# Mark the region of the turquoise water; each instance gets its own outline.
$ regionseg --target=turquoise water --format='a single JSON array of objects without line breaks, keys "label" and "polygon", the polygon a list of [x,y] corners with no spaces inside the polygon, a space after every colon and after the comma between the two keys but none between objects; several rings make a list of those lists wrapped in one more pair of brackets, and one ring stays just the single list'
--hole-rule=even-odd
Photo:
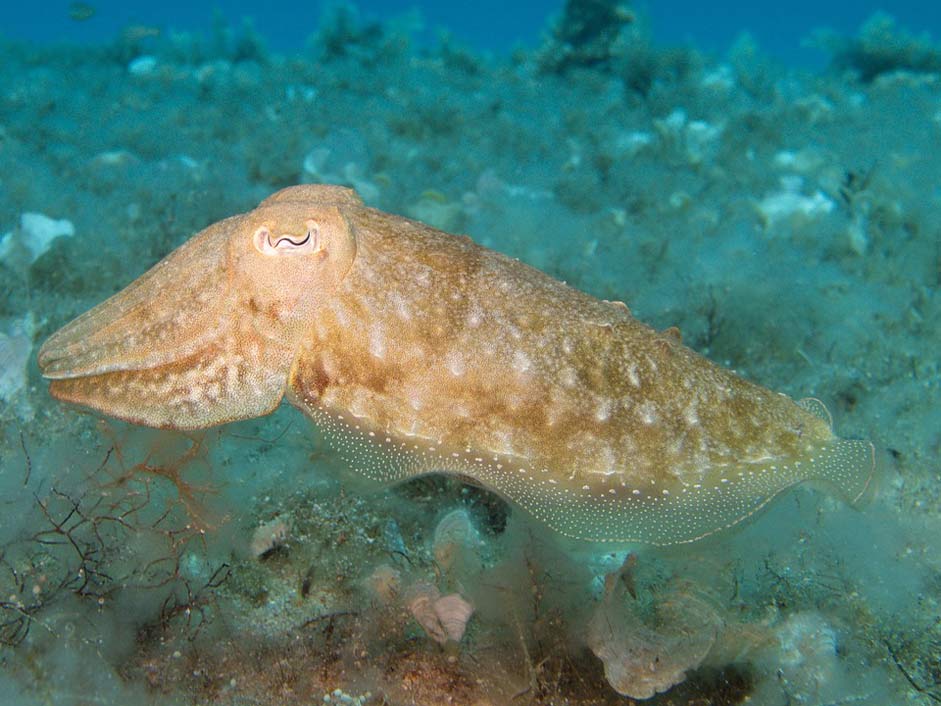
[{"label": "turquoise water", "polygon": [[[124,17],[98,42],[64,45],[8,29],[0,47],[0,501],[0,701],[19,704],[440,704],[615,704],[648,697],[656,704],[930,704],[941,700],[939,602],[939,325],[941,321],[941,45],[922,33],[932,18],[879,16],[819,38],[813,67],[724,28],[677,49],[658,14],[611,13],[604,3],[572,3],[570,15],[528,17],[522,49],[480,51],[472,36],[439,40],[412,17],[371,21],[372,8],[311,15],[300,37],[242,25],[239,8],[178,34],[158,17]],[[278,188],[303,182],[351,185],[370,206],[416,218],[522,260],[602,299],[627,301],[634,316],[660,329],[677,325],[686,344],[746,378],[795,398],[814,396],[825,403],[841,436],[873,440],[878,450],[878,483],[857,508],[817,488],[797,487],[746,524],[697,543],[673,548],[587,546],[565,541],[496,496],[451,479],[432,477],[379,489],[352,475],[295,409],[194,434],[152,431],[100,417],[51,400],[35,359],[40,345],[57,328],[117,291],[206,225],[250,209]],[[88,20],[63,22],[62,38],[113,19],[102,4]]]},{"label": "turquoise water", "polygon": [[[688,0],[662,0],[630,3],[649,24],[649,30],[659,44],[688,44],[710,52],[725,52],[744,31],[754,36],[767,54],[793,64],[823,66],[828,55],[814,49],[808,39],[821,27],[849,35],[877,11],[889,11],[903,25],[917,32],[941,36],[941,8],[920,0],[828,2],[797,0],[784,4],[729,2],[716,5]],[[300,50],[334,2],[280,3],[263,8],[250,0],[219,0],[213,3],[124,1],[104,0],[85,4],[59,0],[49,3],[41,14],[27,3],[6,3],[0,6],[0,35],[38,43],[62,42],[97,43],[108,41],[128,25],[154,26],[165,32],[205,32],[217,15],[231,22],[246,17],[266,39],[272,51],[291,53]],[[563,9],[563,0],[534,0],[509,4],[495,0],[479,0],[473,3],[428,2],[419,3],[408,0],[364,0],[356,4],[364,16],[381,21],[404,17],[412,24],[413,36],[420,42],[434,41],[441,31],[472,47],[504,53],[518,45],[530,48],[538,45],[549,21]]]}]

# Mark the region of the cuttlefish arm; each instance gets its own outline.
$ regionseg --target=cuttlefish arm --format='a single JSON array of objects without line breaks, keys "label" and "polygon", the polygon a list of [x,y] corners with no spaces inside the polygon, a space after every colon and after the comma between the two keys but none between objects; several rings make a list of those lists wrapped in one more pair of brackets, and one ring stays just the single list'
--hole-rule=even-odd
[{"label": "cuttlefish arm", "polygon": [[288,374],[309,329],[312,312],[330,298],[355,259],[355,240],[342,209],[360,200],[346,189],[322,187],[302,202],[282,201],[277,193],[251,212],[226,219],[203,230],[126,288],[56,332],[39,351],[39,364],[44,376],[53,379],[49,389],[55,398],[81,404],[136,423],[165,428],[194,429],[270,413],[283,399]]},{"label": "cuttlefish arm", "polygon": [[142,424],[175,428],[203,427],[271,412],[284,396],[322,426],[339,453],[357,471],[387,482],[434,471],[459,473],[506,496],[564,534],[592,539],[665,543],[695,540],[751,515],[781,491],[804,480],[824,480],[853,501],[866,490],[874,465],[870,443],[834,437],[825,414],[744,380],[682,346],[675,332],[659,333],[632,318],[624,305],[599,301],[517,261],[422,224],[365,207],[353,191],[337,187],[307,185],[279,191],[250,212],[208,227],[124,290],[56,333],[40,350],[40,365],[54,396]]}]

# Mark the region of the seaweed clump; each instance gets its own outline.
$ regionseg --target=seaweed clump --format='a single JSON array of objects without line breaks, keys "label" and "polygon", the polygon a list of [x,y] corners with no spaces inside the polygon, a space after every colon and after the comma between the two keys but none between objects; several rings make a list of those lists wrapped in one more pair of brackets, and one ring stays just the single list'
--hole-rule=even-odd
[{"label": "seaweed clump", "polygon": [[816,40],[817,44],[832,53],[831,66],[837,70],[854,72],[863,83],[871,83],[882,75],[902,71],[917,73],[941,73],[941,46],[932,42],[927,35],[915,36],[898,26],[894,18],[884,13],[875,13],[862,27],[856,37],[846,37],[831,33],[821,33]]},{"label": "seaweed clump", "polygon": [[567,0],[561,17],[552,29],[550,38],[540,52],[539,63],[544,70],[562,73],[573,67],[592,68],[608,65],[613,58],[621,54],[624,41],[624,29],[635,22],[635,15],[630,8],[616,0]]},{"label": "seaweed clump", "polygon": [[[206,549],[202,502],[196,498],[209,488],[191,485],[182,478],[201,457],[203,440],[165,433],[138,433],[131,429],[126,435],[107,434],[110,444],[97,467],[80,471],[88,474],[86,485],[78,488],[53,486],[35,497],[33,512],[35,532],[19,534],[0,546],[0,629],[0,646],[13,649],[25,643],[28,649],[37,648],[31,634],[37,625],[50,635],[59,639],[58,611],[74,609],[80,603],[89,604],[99,615],[122,603],[132,593],[139,605],[159,606],[160,619],[167,622],[184,615],[186,624],[197,630],[208,616],[204,598],[228,576],[228,564],[204,565],[195,573],[185,560]],[[125,463],[127,446],[139,444],[142,438],[150,448],[146,460],[131,467]],[[27,466],[25,484],[30,482],[32,460],[24,437],[20,437]],[[168,481],[177,489],[175,498],[159,480]]]},{"label": "seaweed clump", "polygon": [[687,48],[657,48],[653,44],[646,21],[627,5],[613,0],[567,0],[562,15],[553,24],[546,39],[535,55],[536,64],[541,72],[563,76],[575,70],[587,70],[619,78],[630,92],[646,98],[656,85],[673,86],[681,84],[701,66],[701,59],[695,51]]}]

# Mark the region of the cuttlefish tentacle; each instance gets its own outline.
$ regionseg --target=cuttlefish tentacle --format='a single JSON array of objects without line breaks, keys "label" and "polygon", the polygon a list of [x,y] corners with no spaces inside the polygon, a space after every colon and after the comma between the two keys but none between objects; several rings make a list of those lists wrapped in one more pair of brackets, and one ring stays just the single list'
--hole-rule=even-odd
[{"label": "cuttlefish tentacle", "polygon": [[208,227],[129,287],[52,336],[39,355],[53,395],[144,424],[177,428],[202,427],[270,412],[284,396],[324,428],[339,454],[355,469],[381,482],[436,471],[459,473],[504,495],[564,534],[590,539],[666,543],[691,541],[747,518],[785,488],[810,479],[828,482],[853,501],[865,491],[873,470],[873,447],[867,442],[835,438],[826,419],[787,398],[744,380],[684,347],[675,331],[659,333],[632,318],[625,305],[595,299],[517,261],[426,225],[365,207],[353,191],[339,187],[308,185],[279,191],[250,212]]}]

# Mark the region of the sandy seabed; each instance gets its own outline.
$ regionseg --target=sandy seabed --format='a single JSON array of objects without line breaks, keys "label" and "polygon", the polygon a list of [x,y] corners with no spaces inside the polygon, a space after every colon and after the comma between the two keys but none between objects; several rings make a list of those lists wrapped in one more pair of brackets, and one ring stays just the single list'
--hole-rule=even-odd
[{"label": "sandy seabed", "polygon": [[[294,704],[615,704],[660,691],[653,704],[928,704],[941,701],[939,508],[941,271],[941,50],[876,16],[856,37],[829,39],[833,62],[825,72],[804,73],[774,64],[744,38],[724,57],[652,46],[638,23],[601,13],[578,32],[563,15],[540,48],[499,58],[481,56],[446,41],[416,48],[402,27],[369,23],[347,9],[323,24],[301,55],[273,55],[248,28],[220,26],[208,37],[129,32],[94,50],[0,43],[0,504],[0,679],[11,703]],[[57,327],[119,289],[203,226],[252,207],[274,190],[305,181],[353,186],[368,204],[470,236],[604,299],[627,301],[635,316],[659,328],[679,326],[686,344],[753,381],[797,398],[813,396],[827,404],[839,435],[871,439],[879,449],[877,486],[859,509],[810,487],[794,489],[745,526],[692,545],[668,549],[571,546],[497,497],[452,479],[427,477],[393,488],[376,488],[347,474],[307,422],[293,410],[192,435],[136,429],[57,404],[49,398],[34,359],[40,343]]]}]

